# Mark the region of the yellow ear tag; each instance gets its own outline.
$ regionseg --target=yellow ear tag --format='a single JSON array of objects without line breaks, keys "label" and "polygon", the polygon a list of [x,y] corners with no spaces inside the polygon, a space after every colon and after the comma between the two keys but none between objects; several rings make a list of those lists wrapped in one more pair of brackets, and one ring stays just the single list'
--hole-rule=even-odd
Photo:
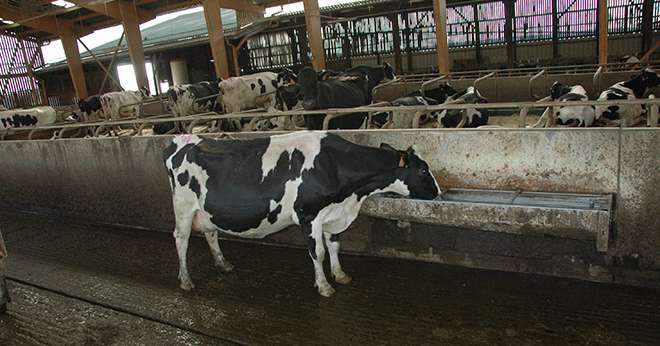
[{"label": "yellow ear tag", "polygon": [[401,168],[405,167],[405,162],[403,156],[404,155],[400,155],[399,167]]}]

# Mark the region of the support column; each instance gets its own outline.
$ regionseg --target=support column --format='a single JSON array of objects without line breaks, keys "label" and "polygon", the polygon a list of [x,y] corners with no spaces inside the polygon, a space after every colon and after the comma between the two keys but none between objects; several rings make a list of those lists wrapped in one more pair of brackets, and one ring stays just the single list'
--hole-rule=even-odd
[{"label": "support column", "polygon": [[394,51],[395,61],[395,69],[397,74],[403,74],[402,60],[401,49],[401,42],[399,22],[399,14],[394,14],[389,16],[390,21],[392,22],[393,38]]},{"label": "support column", "polygon": [[209,39],[213,56],[216,75],[224,79],[229,78],[229,66],[228,62],[220,8],[220,0],[203,0],[204,13],[209,35]]},{"label": "support column", "polygon": [[607,21],[607,0],[598,0],[598,60],[600,65],[604,65],[607,64],[608,58],[608,42],[607,38],[608,34]]},{"label": "support column", "polygon": [[312,65],[315,70],[325,69],[326,67],[325,57],[323,43],[321,32],[321,22],[319,6],[317,0],[303,0],[306,26],[312,55]]},{"label": "support column", "polygon": [[145,66],[145,58],[142,43],[142,39],[139,24],[140,23],[135,5],[132,2],[118,1],[119,6],[129,54],[134,70],[138,87],[149,87],[149,83]]},{"label": "support column", "polygon": [[434,17],[437,45],[436,49],[437,57],[437,65],[440,74],[449,74],[449,55],[446,29],[447,25],[447,21],[446,0],[433,0],[434,10]]},{"label": "support column", "polygon": [[477,63],[481,63],[482,61],[481,47],[480,36],[480,26],[479,21],[478,4],[473,4],[473,13],[475,33],[474,41],[475,43],[475,56]]},{"label": "support column", "polygon": [[505,36],[507,51],[508,64],[509,68],[513,68],[516,58],[516,49],[514,40],[513,29],[515,14],[515,4],[513,0],[506,0],[505,3]]},{"label": "support column", "polygon": [[558,38],[558,32],[559,24],[557,0],[552,0],[552,39],[553,59],[559,59]]},{"label": "support column", "polygon": [[652,48],[653,44],[653,6],[654,0],[643,0],[642,25],[642,54],[646,53],[646,52]]},{"label": "support column", "polygon": [[79,99],[83,99],[87,97],[88,93],[82,64],[77,44],[77,39],[75,34],[71,28],[62,26],[59,32],[70,73],[76,95]]}]

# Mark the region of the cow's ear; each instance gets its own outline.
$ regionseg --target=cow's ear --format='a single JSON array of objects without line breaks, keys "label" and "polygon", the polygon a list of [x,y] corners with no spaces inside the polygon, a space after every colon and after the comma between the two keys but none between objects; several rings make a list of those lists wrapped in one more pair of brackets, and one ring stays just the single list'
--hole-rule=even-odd
[{"label": "cow's ear", "polygon": [[406,151],[407,154],[410,155],[414,155],[417,150],[416,146],[414,145],[413,145],[409,147],[408,148]]},{"label": "cow's ear", "polygon": [[380,149],[384,149],[396,152],[398,152],[398,150],[386,143],[381,143],[380,145]]}]

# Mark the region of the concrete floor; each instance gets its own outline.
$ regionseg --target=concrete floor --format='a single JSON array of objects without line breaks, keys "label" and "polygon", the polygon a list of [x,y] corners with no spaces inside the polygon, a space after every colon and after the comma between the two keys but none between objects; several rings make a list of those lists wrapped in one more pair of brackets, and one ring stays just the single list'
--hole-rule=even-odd
[{"label": "concrete floor", "polygon": [[3,212],[0,216],[9,252],[10,289],[14,299],[5,316],[0,317],[0,345],[86,345],[317,344],[353,344],[534,345],[660,345],[660,290],[599,284],[563,279],[501,272],[476,270],[418,262],[343,255],[344,270],[355,279],[349,286],[334,285],[338,292],[330,299],[320,297],[313,286],[313,268],[305,250],[223,241],[221,245],[227,257],[236,267],[232,274],[221,274],[214,269],[207,245],[202,238],[193,238],[189,252],[189,268],[197,286],[191,293],[178,289],[176,252],[171,234],[81,224],[71,220]]}]

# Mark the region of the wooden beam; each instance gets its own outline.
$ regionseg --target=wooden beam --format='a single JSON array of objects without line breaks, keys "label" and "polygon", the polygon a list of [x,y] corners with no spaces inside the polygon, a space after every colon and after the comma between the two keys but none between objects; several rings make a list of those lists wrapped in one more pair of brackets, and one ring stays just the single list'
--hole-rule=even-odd
[{"label": "wooden beam", "polygon": [[433,0],[435,28],[436,28],[436,37],[437,45],[436,49],[438,70],[440,74],[448,74],[450,70],[449,67],[449,56],[447,36],[446,32],[447,22],[446,0]]},{"label": "wooden beam", "polygon": [[73,23],[68,20],[62,19],[58,19],[52,16],[45,16],[29,13],[23,13],[7,6],[0,5],[0,17],[7,20],[42,31],[58,35],[61,27],[73,28]]},{"label": "wooden beam", "polygon": [[203,0],[202,3],[209,36],[209,44],[210,44],[213,57],[216,76],[226,79],[229,78],[229,67],[222,21],[221,15],[220,0]]},{"label": "wooden beam", "polygon": [[604,65],[607,64],[608,58],[608,42],[607,11],[607,0],[598,0],[598,60],[600,65]]},{"label": "wooden beam", "polygon": [[69,28],[63,27],[59,33],[62,43],[69,68],[70,75],[71,77],[76,95],[80,99],[85,99],[88,95],[82,62],[81,61],[77,43],[77,38],[75,33]]},{"label": "wooden beam", "polygon": [[515,4],[513,0],[506,0],[505,3],[505,38],[507,50],[507,56],[508,64],[509,68],[513,68],[516,58],[516,46],[514,41],[513,28],[515,16]]},{"label": "wooden beam", "polygon": [[144,52],[139,24],[139,20],[136,8],[134,4],[130,2],[120,1],[119,6],[122,19],[122,23],[126,38],[129,55],[135,72],[138,87],[149,87],[149,85],[145,65],[145,59]]},{"label": "wooden beam", "polygon": [[223,8],[233,9],[239,11],[251,12],[260,13],[265,13],[265,6],[254,5],[251,1],[245,0],[221,0],[219,5]]},{"label": "wooden beam", "polygon": [[[86,0],[71,0],[69,1],[81,7],[106,16],[117,19],[122,20],[122,16],[120,7],[121,0],[117,1],[109,1],[105,3],[91,3]],[[136,7],[137,15],[140,23],[148,21],[155,18],[156,14],[151,11]]]},{"label": "wooden beam", "polygon": [[326,68],[325,55],[321,33],[321,22],[319,6],[317,0],[303,0],[305,16],[306,27],[309,39],[309,43],[312,55],[312,65],[315,70],[321,70]]},{"label": "wooden beam", "polygon": [[653,10],[654,12],[653,0],[643,0],[642,25],[642,52],[645,52],[650,49],[653,45],[653,35],[654,37],[653,28]]}]

